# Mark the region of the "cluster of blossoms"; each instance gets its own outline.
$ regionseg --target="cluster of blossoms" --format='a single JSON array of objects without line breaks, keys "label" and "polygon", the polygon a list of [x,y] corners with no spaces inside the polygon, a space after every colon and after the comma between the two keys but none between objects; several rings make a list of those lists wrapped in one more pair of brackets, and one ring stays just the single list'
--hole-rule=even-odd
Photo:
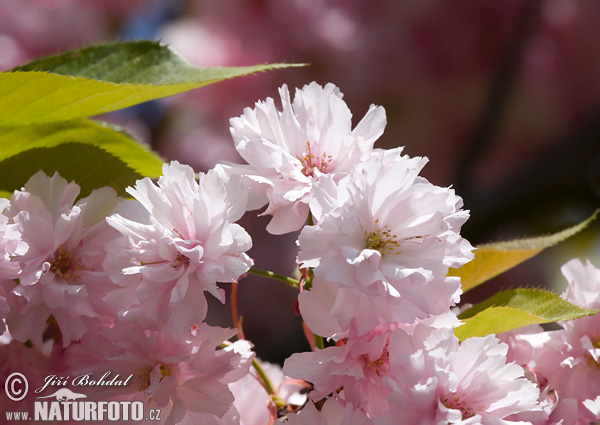
[{"label": "cluster of blossoms", "polygon": [[[121,200],[111,188],[102,188],[79,200],[79,187],[56,174],[52,178],[40,172],[2,204],[0,281],[1,357],[5,358],[3,375],[15,370],[42,380],[47,376],[101,376],[107,372],[127,380],[121,388],[96,386],[86,393],[98,400],[140,401],[150,408],[161,410],[164,424],[352,424],[584,424],[600,418],[600,316],[565,323],[561,331],[546,332],[536,329],[458,341],[452,330],[461,323],[451,309],[461,300],[460,278],[447,276],[450,267],[457,268],[473,258],[472,247],[458,232],[468,216],[454,190],[435,186],[419,175],[427,159],[402,155],[401,149],[382,150],[372,147],[385,128],[385,111],[374,105],[352,130],[350,112],[336,86],[311,84],[296,92],[293,102],[285,85],[280,90],[282,110],[270,98],[231,121],[231,135],[246,165],[222,164],[197,177],[189,166],[171,162],[156,183],[146,178],[126,190],[133,199]],[[268,205],[262,214],[273,216],[267,228],[273,235],[299,231],[297,263],[301,273],[298,305],[309,335],[320,346],[325,337],[329,346],[291,355],[282,368],[257,363],[248,340],[229,341],[238,331],[206,325],[207,293],[225,303],[225,293],[219,283],[236,282],[254,266],[246,252],[253,246],[250,236],[237,222],[245,212]],[[570,262],[563,270],[570,284],[564,297],[584,308],[600,308],[600,270]]]},{"label": "cluster of blossoms", "polygon": [[[2,349],[7,353],[14,351],[19,341],[33,346],[21,345],[21,351],[46,353],[45,370],[33,369],[33,361],[24,365],[18,356],[8,356],[4,368],[7,374],[16,370],[26,375],[41,377],[42,383],[46,376],[76,376],[88,374],[98,377],[109,371],[112,378],[131,376],[129,384],[116,393],[114,387],[101,388],[99,400],[140,400],[161,409],[165,423],[210,423],[211,418],[238,415],[232,405],[234,398],[228,386],[248,373],[254,355],[247,340],[219,347],[235,334],[234,330],[211,327],[203,323],[207,312],[205,290],[224,301],[223,293],[215,283],[236,281],[253,263],[245,253],[251,246],[251,238],[235,221],[243,214],[244,198],[220,181],[213,171],[196,181],[192,169],[174,162],[165,166],[157,187],[147,178],[128,191],[136,200],[120,200],[112,188],[95,189],[88,197],[77,200],[80,188],[56,174],[50,178],[40,171],[30,179],[22,190],[14,193],[2,212],[4,257],[1,306],[6,326]],[[22,402],[32,404],[32,397]]]}]

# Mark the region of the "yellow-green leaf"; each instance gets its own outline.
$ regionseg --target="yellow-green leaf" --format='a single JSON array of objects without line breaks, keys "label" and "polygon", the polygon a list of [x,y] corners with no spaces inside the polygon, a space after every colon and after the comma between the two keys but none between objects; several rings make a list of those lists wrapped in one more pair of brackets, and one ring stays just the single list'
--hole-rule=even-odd
[{"label": "yellow-green leaf", "polygon": [[483,302],[472,307],[458,316],[465,324],[455,329],[455,334],[461,341],[467,338],[477,336],[485,336],[493,333],[496,334],[532,324],[538,324],[569,320],[597,313],[597,310],[584,309],[570,303],[554,293],[539,289],[522,288],[500,292]]},{"label": "yellow-green leaf", "polygon": [[124,188],[143,177],[156,178],[161,175],[162,159],[142,145],[117,128],[82,119],[50,124],[5,128],[0,131],[0,191],[11,192],[22,187],[32,175],[41,169],[50,176],[56,171],[69,180],[75,180],[82,188],[81,195],[85,197],[92,189],[108,185],[114,187],[120,194],[124,194]]},{"label": "yellow-green leaf", "polygon": [[478,245],[474,252],[475,258],[458,269],[450,268],[448,276],[460,276],[463,293],[508,270],[539,253],[545,249],[558,243],[576,234],[586,227],[597,216],[598,210],[591,217],[581,223],[551,235],[503,242]]},{"label": "yellow-green leaf", "polygon": [[15,126],[39,123],[47,123],[86,117],[123,108],[147,101],[172,95],[226,79],[272,69],[294,66],[287,64],[274,64],[243,67],[215,67],[201,68],[193,66],[184,58],[169,48],[152,41],[138,41],[103,44],[42,59],[0,74],[0,126]]}]

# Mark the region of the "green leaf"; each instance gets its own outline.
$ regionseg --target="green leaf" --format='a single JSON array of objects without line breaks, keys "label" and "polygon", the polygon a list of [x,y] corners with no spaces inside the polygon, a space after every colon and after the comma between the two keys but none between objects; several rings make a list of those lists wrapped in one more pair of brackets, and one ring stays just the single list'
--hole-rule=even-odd
[{"label": "green leaf", "polygon": [[11,192],[21,188],[32,175],[41,169],[49,175],[57,171],[68,180],[74,180],[82,187],[81,196],[85,196],[93,189],[108,185],[116,189],[119,194],[124,194],[124,188],[143,177],[156,178],[161,175],[162,160],[155,154],[116,128],[101,124],[88,120],[77,120],[57,123],[22,127],[6,128],[0,133],[0,191]]},{"label": "green leaf", "polygon": [[226,68],[222,67],[202,68],[194,67],[184,58],[169,48],[152,41],[137,41],[102,44],[42,59],[0,74],[0,126],[14,126],[38,123],[46,123],[86,117],[128,107],[143,102],[176,94],[226,79],[272,69],[299,65],[275,64]]},{"label": "green leaf", "polygon": [[574,235],[582,230],[594,220],[599,211],[595,211],[591,217],[581,223],[551,235],[497,243],[477,245],[474,254],[474,259],[457,269],[450,268],[448,276],[460,276],[463,293],[508,270],[539,253],[545,249],[558,243]]},{"label": "green leaf", "polygon": [[539,289],[521,288],[501,292],[463,312],[458,317],[465,323],[461,326],[456,328],[454,333],[461,341],[467,338],[477,336],[485,336],[493,333],[496,334],[532,324],[538,324],[569,320],[598,313],[597,310],[584,309],[570,303],[554,293]]}]

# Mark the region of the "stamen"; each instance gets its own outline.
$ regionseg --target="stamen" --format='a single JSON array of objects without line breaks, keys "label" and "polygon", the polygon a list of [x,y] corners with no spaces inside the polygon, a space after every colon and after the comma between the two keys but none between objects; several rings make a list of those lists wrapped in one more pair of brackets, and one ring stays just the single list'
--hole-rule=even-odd
[{"label": "stamen", "polygon": [[440,400],[441,400],[444,405],[449,408],[461,411],[462,415],[462,419],[467,419],[476,415],[472,407],[468,405],[465,401],[461,401],[459,396],[455,393],[453,393],[449,396],[442,396]]},{"label": "stamen", "polygon": [[[367,249],[371,249],[379,251],[383,255],[391,251],[400,247],[400,245],[397,239],[397,235],[393,234],[386,224],[383,228],[379,228],[368,235],[365,230],[365,238],[366,236],[365,247]],[[378,220],[375,220],[375,223],[378,223]],[[394,253],[398,254],[399,250]]]},{"label": "stamen", "polygon": [[306,140],[307,148],[307,152],[300,158],[298,158],[302,165],[303,166],[302,171],[303,174],[309,177],[314,177],[314,171],[318,170],[324,174],[332,161],[332,156],[328,155],[324,152],[321,156],[315,156],[312,152],[310,143]]},{"label": "stamen", "polygon": [[[597,361],[591,353],[588,352],[584,354],[584,356],[588,367],[593,368],[600,370],[600,362]],[[600,349],[600,338],[596,339],[592,339],[591,341],[592,343],[592,347],[596,349]]]},{"label": "stamen", "polygon": [[158,260],[160,261],[150,262],[146,262],[140,261],[140,265],[143,266],[159,264],[165,263],[168,261],[166,260]]},{"label": "stamen", "polygon": [[179,253],[174,261],[174,262],[172,265],[172,267],[176,269],[177,268],[182,265],[184,265],[184,266],[189,264],[189,258],[184,255],[180,253]]},{"label": "stamen", "polygon": [[181,239],[187,239],[181,234],[183,233],[179,232],[176,228],[171,229],[176,233],[178,234]]},{"label": "stamen", "polygon": [[[138,391],[143,391],[147,389],[150,385],[150,377],[153,367],[149,366],[146,366],[138,370],[138,377],[141,382],[139,388],[138,386]],[[159,369],[161,375],[160,382],[164,377],[173,375],[173,369],[177,366],[175,365],[165,364],[161,362]]]},{"label": "stamen", "polygon": [[81,264],[73,262],[73,253],[67,250],[67,248],[63,245],[57,249],[54,259],[51,262],[50,270],[57,276],[67,279],[75,277],[72,272],[75,270],[84,270],[84,268]]},{"label": "stamen", "polygon": [[377,377],[381,377],[386,376],[389,368],[389,353],[386,347],[385,349],[384,347],[381,357],[375,360],[371,360],[368,355],[364,355],[365,365],[365,369],[370,370],[375,373]]}]

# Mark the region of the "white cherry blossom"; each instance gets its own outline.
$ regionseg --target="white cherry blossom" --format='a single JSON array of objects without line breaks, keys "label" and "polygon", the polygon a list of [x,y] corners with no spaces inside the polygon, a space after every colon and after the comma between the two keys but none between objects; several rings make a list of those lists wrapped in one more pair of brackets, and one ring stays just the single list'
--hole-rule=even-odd
[{"label": "white cherry blossom", "polygon": [[372,105],[363,119],[352,129],[352,115],[337,87],[330,83],[323,87],[313,82],[296,91],[293,103],[286,85],[279,89],[283,109],[278,111],[272,98],[257,103],[254,109],[246,108],[242,116],[231,119],[231,132],[237,150],[248,165],[224,164],[218,167],[223,175],[241,175],[253,194],[248,209],[256,209],[269,202],[264,215],[273,215],[267,229],[270,233],[281,234],[299,230],[307,220],[313,185],[325,174],[338,179],[347,174],[355,165],[369,156],[376,139],[382,134],[386,121],[384,109]]},{"label": "white cherry blossom", "polygon": [[[359,165],[346,177],[337,184],[326,178],[317,187],[313,202],[319,204],[316,226],[305,226],[298,239],[299,247],[298,262],[301,266],[314,268],[315,275],[357,294],[373,297],[386,293],[390,303],[401,304],[404,311],[413,311],[416,317],[405,319],[409,324],[416,318],[423,318],[431,314],[441,314],[457,301],[460,289],[458,279],[445,277],[449,267],[458,267],[472,258],[472,245],[459,235],[460,228],[468,217],[468,212],[461,209],[462,201],[452,189],[437,187],[418,175],[426,161],[422,158],[412,158],[400,155],[399,149],[382,153]],[[441,292],[447,295],[433,304],[430,297],[439,285],[448,289]]]}]

